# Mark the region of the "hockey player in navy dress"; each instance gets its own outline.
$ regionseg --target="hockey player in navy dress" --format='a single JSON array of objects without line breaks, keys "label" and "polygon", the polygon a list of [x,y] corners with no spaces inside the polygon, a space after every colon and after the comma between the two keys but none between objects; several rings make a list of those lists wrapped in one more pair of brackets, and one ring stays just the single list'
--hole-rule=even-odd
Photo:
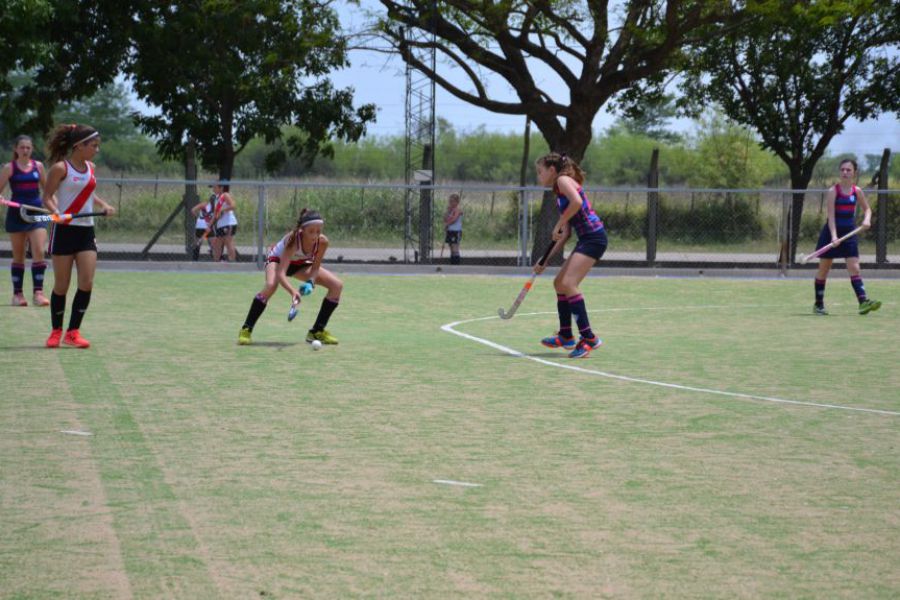
[{"label": "hockey player in navy dress", "polygon": [[[243,345],[252,344],[251,336],[253,328],[267,306],[268,301],[277,290],[279,285],[291,294],[293,303],[298,304],[302,295],[310,295],[315,285],[321,285],[328,290],[323,300],[316,320],[306,337],[308,344],[316,341],[326,344],[338,344],[338,339],[325,329],[332,314],[339,304],[344,283],[321,264],[329,243],[328,239],[323,233],[324,221],[318,212],[304,208],[300,213],[296,226],[277,243],[269,249],[265,270],[266,280],[265,286],[254,298],[243,326],[239,333],[238,344]],[[305,283],[295,290],[290,281],[292,276]]]},{"label": "hockey player in navy dress", "polygon": [[[827,222],[821,231],[817,246],[817,250],[833,243],[856,228],[855,217],[857,206],[863,208],[863,217],[862,226],[867,230],[871,225],[872,212],[862,190],[854,185],[858,170],[857,163],[853,160],[847,159],[840,163],[840,182],[831,188],[826,194]],[[815,294],[814,315],[828,315],[824,303],[826,280],[835,258],[844,258],[851,283],[859,304],[858,313],[864,315],[881,308],[881,302],[867,297],[860,271],[860,263],[857,236],[853,236],[832,248],[820,256],[814,284]]]},{"label": "hockey player in navy dress", "polygon": [[[20,211],[25,209],[8,207],[5,222],[5,231],[10,234],[12,249],[11,273],[13,288],[12,306],[28,306],[23,291],[25,273],[26,243],[30,248],[32,261],[31,266],[34,305],[47,306],[50,302],[43,293],[44,274],[47,266],[44,260],[44,249],[47,239],[46,226],[42,223],[29,223],[22,218]],[[14,139],[13,160],[0,169],[0,194],[8,183],[11,191],[11,200],[23,205],[41,207],[41,189],[45,183],[44,165],[31,158],[33,150],[33,141],[29,136],[21,135]]]},{"label": "hockey player in navy dress", "polygon": [[[554,281],[560,325],[557,333],[540,341],[546,347],[570,349],[569,358],[584,358],[603,343],[591,329],[584,298],[579,288],[580,284],[590,270],[603,255],[607,247],[607,238],[603,223],[593,209],[583,190],[584,173],[576,162],[564,155],[552,152],[536,161],[537,179],[541,185],[552,187],[557,196],[557,205],[560,216],[554,226],[552,236],[556,243],[549,256],[562,250],[573,229],[578,237],[577,244],[562,266]],[[574,314],[580,339],[576,342],[572,329],[572,318]],[[545,263],[534,266],[534,272],[539,273],[545,269]]]}]

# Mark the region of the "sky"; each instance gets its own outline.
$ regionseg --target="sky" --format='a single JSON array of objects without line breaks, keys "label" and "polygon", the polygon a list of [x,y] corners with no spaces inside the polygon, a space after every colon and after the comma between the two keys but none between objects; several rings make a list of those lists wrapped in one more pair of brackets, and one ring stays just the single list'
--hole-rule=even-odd
[{"label": "sky", "polygon": [[[403,61],[398,56],[363,50],[352,50],[350,54],[351,68],[332,73],[331,79],[339,87],[354,87],[356,104],[374,103],[378,107],[377,122],[368,128],[373,135],[402,135],[405,130],[405,77]],[[894,114],[886,114],[877,119],[864,122],[848,121],[844,131],[832,140],[828,150],[832,154],[852,153],[861,159],[868,154],[881,154],[884,148],[891,147],[894,152],[900,151],[900,119]],[[491,113],[458,99],[438,86],[436,94],[436,112],[438,117],[448,120],[457,131],[470,131],[482,127],[488,131],[501,132],[523,132],[525,116]],[[372,0],[362,0],[361,8],[342,3],[337,5],[342,24],[348,31],[357,31],[364,26],[368,18],[366,11],[379,11],[380,4]],[[487,80],[488,89],[502,98],[512,98],[511,91],[502,79],[496,76]],[[547,90],[558,89],[562,92],[564,88],[549,70],[537,73],[536,80]],[[617,117],[601,110],[591,125],[595,132],[608,128]],[[682,133],[690,133],[694,126],[691,120],[681,119],[670,123],[671,128]],[[444,76],[459,82],[458,72],[439,64],[438,70]],[[564,96],[556,100],[567,101]]]}]

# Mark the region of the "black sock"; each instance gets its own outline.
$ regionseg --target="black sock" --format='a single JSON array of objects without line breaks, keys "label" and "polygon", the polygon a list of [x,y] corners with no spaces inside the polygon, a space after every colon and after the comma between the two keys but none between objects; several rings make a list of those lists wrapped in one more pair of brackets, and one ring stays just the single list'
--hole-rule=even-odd
[{"label": "black sock", "polygon": [[815,306],[822,308],[824,307],[824,296],[825,292],[826,280],[817,278],[814,280],[815,298]]},{"label": "black sock", "polygon": [[867,297],[864,286],[861,276],[851,276],[850,278],[851,284],[858,299],[858,302],[861,303],[867,300]]},{"label": "black sock", "polygon": [[461,264],[461,258],[459,254],[451,254],[450,260],[450,264],[457,265]]},{"label": "black sock", "polygon": [[68,330],[74,330],[80,328],[82,320],[90,302],[91,294],[90,290],[86,291],[78,289],[74,297],[73,301]]},{"label": "black sock", "polygon": [[557,293],[557,307],[559,318],[560,327],[559,328],[559,336],[566,338],[571,338],[573,337],[571,324],[572,316],[570,305],[567,298],[564,294]]},{"label": "black sock", "polygon": [[252,331],[255,324],[267,307],[267,299],[258,293],[253,300],[243,327]]},{"label": "black sock", "polygon": [[31,271],[32,272],[33,286],[35,292],[43,290],[44,277],[47,266],[46,262],[40,261],[42,262],[32,262]]},{"label": "black sock", "polygon": [[595,337],[591,328],[583,295],[579,293],[568,298],[571,312],[574,316],[582,338],[592,339]]},{"label": "black sock", "polygon": [[25,267],[24,263],[11,263],[11,273],[13,289],[14,294],[22,294]]},{"label": "black sock", "polygon": [[60,295],[52,291],[51,296],[51,319],[52,329],[62,329],[65,311],[66,295]]},{"label": "black sock", "polygon": [[332,300],[326,297],[322,302],[319,313],[311,330],[314,333],[321,331],[325,328],[332,314],[339,304],[339,300]]}]

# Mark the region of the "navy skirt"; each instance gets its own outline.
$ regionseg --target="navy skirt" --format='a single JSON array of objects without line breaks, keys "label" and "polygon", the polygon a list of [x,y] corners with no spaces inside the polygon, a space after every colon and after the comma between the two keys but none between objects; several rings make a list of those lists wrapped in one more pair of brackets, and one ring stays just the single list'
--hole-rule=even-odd
[{"label": "navy skirt", "polygon": [[[819,257],[832,259],[837,258],[842,258],[859,257],[858,242],[858,234],[840,243],[838,247],[830,249]],[[832,240],[830,231],[826,222],[821,232],[816,247],[817,250],[830,244]],[[836,231],[839,238],[852,231],[854,227],[837,227]]]}]

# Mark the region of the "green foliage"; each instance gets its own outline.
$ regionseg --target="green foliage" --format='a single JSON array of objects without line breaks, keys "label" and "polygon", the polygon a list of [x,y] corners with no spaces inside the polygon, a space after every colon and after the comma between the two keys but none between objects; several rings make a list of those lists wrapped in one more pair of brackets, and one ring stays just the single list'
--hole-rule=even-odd
[{"label": "green foliage", "polygon": [[691,186],[733,189],[738,188],[759,188],[778,174],[784,174],[783,167],[779,169],[779,162],[775,156],[761,148],[756,135],[750,130],[726,119],[717,112],[700,120],[700,129],[696,141],[696,167],[686,181]]},{"label": "green foliage", "polygon": [[848,117],[863,120],[877,116],[880,112],[900,110],[900,54],[900,22],[896,13],[896,2],[873,0],[865,3],[838,3],[775,2],[754,4],[760,16],[745,26],[708,40],[693,54],[682,87],[686,102],[695,108],[717,103],[729,118],[756,131],[763,146],[776,154],[790,168],[792,188],[805,189],[813,176],[815,165],[824,154],[830,140],[841,131]]},{"label": "green foliage", "polygon": [[101,88],[91,95],[84,98],[60,105],[54,115],[54,120],[58,123],[78,122],[88,124],[99,130],[105,143],[110,140],[136,137],[139,133],[132,116],[133,111],[127,91],[124,85],[120,83],[112,83]]},{"label": "green foliage", "polygon": [[[289,154],[311,159],[333,138],[356,140],[364,133],[365,124],[374,119],[374,107],[367,105],[355,110],[352,105],[352,89],[335,90],[326,76],[334,68],[346,65],[345,43],[338,34],[336,13],[331,7],[309,0],[221,0],[190,7],[159,1],[148,1],[137,16],[143,25],[135,32],[134,49],[128,68],[138,96],[159,109],[161,114],[139,118],[142,130],[155,137],[164,157],[183,159],[187,140],[194,141],[201,165],[230,180],[235,156],[257,136],[269,144],[283,139],[285,144],[264,158],[264,167],[271,171]],[[293,123],[299,132],[284,138],[285,124]]]},{"label": "green foliage", "polygon": [[[0,46],[4,59],[0,74],[0,119],[3,137],[8,138],[18,133],[43,134],[51,128],[57,105],[92,95],[99,89],[111,83],[119,72],[130,46],[135,24],[141,23],[134,19],[135,9],[146,0],[93,0],[89,2],[72,2],[68,0],[7,0],[0,9]],[[10,74],[25,76],[25,84],[12,87]]]}]

